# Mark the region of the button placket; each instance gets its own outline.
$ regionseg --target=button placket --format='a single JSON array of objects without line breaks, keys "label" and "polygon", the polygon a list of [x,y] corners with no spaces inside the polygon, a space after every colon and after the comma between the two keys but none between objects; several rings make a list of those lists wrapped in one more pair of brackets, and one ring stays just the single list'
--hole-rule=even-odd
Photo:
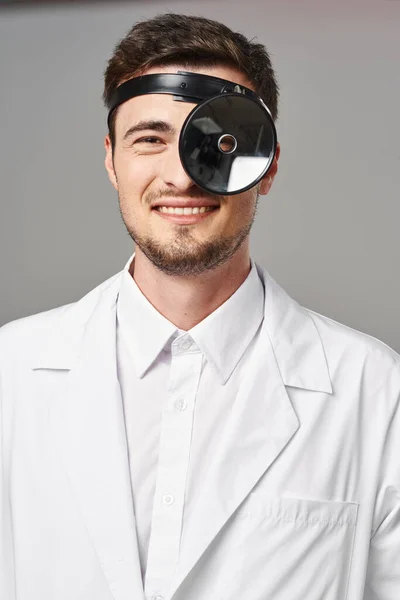
[{"label": "button placket", "polygon": [[[161,590],[168,583],[170,575],[179,558],[179,554],[187,472],[189,461],[195,399],[201,370],[202,360],[201,352],[181,352],[180,345],[176,344],[172,352],[172,359],[170,371],[169,390],[170,397],[163,410],[160,437],[159,455],[155,496],[156,500],[153,507],[147,566],[144,587],[153,599],[155,589]],[[192,342],[184,339],[192,347]]]},{"label": "button placket", "polygon": [[192,349],[192,348],[195,344],[190,336],[187,336],[182,339],[178,339],[173,342],[172,345],[172,353],[176,355],[179,354],[183,354],[188,351]]},{"label": "button placket", "polygon": [[173,504],[175,500],[174,496],[173,496],[169,494],[165,494],[162,499],[164,505],[169,506]]},{"label": "button placket", "polygon": [[180,398],[175,401],[175,407],[176,411],[181,412],[187,409],[187,404],[184,399]]},{"label": "button placket", "polygon": [[188,350],[191,346],[191,342],[190,339],[184,339],[180,344],[180,349],[184,351]]}]

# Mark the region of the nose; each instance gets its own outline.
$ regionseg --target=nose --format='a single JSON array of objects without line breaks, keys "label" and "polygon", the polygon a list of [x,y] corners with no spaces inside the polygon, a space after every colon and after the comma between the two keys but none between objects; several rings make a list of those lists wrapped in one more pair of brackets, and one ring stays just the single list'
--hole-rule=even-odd
[{"label": "nose", "polygon": [[180,159],[178,145],[177,144],[170,147],[166,153],[165,160],[163,166],[162,178],[165,184],[170,188],[174,188],[180,192],[185,192],[195,186],[195,184],[185,171]]}]

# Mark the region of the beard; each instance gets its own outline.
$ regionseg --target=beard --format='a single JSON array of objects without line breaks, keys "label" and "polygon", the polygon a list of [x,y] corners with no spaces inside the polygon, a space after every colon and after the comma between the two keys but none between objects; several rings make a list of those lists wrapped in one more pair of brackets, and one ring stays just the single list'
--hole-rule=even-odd
[{"label": "beard", "polygon": [[[140,234],[134,226],[128,223],[124,216],[121,206],[127,204],[120,195],[119,200],[120,214],[129,235],[139,249],[157,269],[166,274],[173,276],[196,276],[212,270],[227,262],[238,250],[249,235],[256,215],[259,197],[257,192],[255,207],[250,219],[238,230],[233,235],[224,237],[220,236],[211,237],[205,241],[200,241],[195,238],[188,227],[176,226],[173,241],[167,244],[159,242],[156,238]],[[164,193],[164,197],[168,195]]]}]

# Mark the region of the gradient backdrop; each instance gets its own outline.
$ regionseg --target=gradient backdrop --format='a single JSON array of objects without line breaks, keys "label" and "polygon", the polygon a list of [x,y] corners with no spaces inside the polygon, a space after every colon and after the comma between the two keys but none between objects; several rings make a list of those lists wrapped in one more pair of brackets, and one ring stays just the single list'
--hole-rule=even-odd
[{"label": "gradient backdrop", "polygon": [[107,179],[103,165],[106,112],[101,103],[103,69],[114,46],[136,20],[168,11],[207,16],[222,21],[251,38],[257,37],[270,50],[281,88],[280,117],[276,127],[282,148],[279,173],[271,193],[262,200],[252,235],[252,254],[290,294],[307,307],[381,339],[400,352],[400,245],[399,240],[400,186],[400,2],[395,0],[324,1],[308,0],[201,0],[194,1],[22,3],[0,4],[0,283],[1,287],[0,324],[76,300],[122,268],[134,248],[119,216],[116,194]]}]

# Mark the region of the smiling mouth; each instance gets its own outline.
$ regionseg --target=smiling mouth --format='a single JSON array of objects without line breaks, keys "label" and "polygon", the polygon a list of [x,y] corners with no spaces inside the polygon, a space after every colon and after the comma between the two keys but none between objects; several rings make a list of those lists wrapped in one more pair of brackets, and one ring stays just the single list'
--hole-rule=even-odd
[{"label": "smiling mouth", "polygon": [[219,208],[218,206],[198,207],[163,207],[159,206],[152,209],[160,218],[171,222],[171,224],[186,226],[194,225],[204,220],[212,218],[212,215],[218,212]]},{"label": "smiling mouth", "polygon": [[157,206],[153,209],[164,214],[175,215],[188,215],[205,214],[203,213],[214,211],[220,207],[216,206],[208,206],[186,207],[173,207],[161,206]]}]

